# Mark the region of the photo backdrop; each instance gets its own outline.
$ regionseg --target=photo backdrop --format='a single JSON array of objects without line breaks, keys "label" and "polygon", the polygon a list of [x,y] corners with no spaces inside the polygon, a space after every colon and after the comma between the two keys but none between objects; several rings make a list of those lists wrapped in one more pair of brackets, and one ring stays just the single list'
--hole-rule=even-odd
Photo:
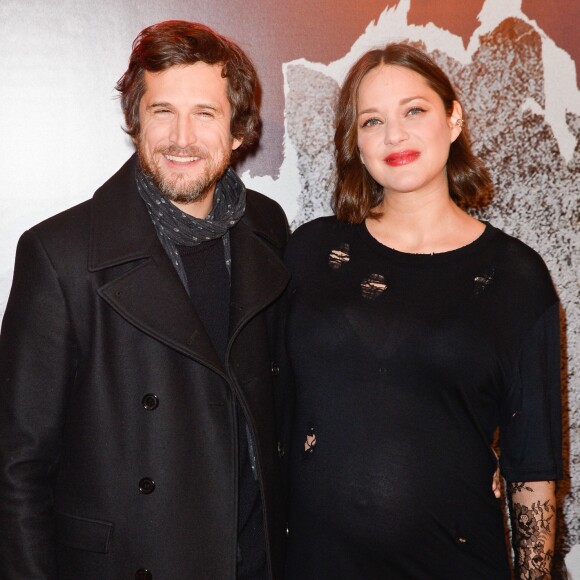
[{"label": "photo backdrop", "polygon": [[19,235],[34,223],[90,197],[96,188],[117,170],[132,152],[131,142],[121,130],[123,120],[113,86],[126,68],[132,41],[142,28],[163,19],[196,20],[237,41],[255,61],[261,80],[262,134],[259,147],[237,167],[247,185],[281,202],[293,227],[328,212],[333,170],[332,148],[333,110],[338,88],[347,70],[362,52],[394,40],[407,40],[423,46],[448,73],[459,90],[476,151],[492,172],[498,193],[490,207],[478,216],[527,242],[545,258],[563,304],[565,341],[563,357],[567,479],[561,486],[563,508],[561,556],[566,558],[569,578],[580,580],[580,167],[580,95],[577,71],[580,60],[580,3],[561,0],[431,0],[220,0],[210,3],[203,0],[132,1],[104,0],[97,4],[83,0],[2,0],[0,7],[0,157],[5,178],[0,194],[4,209],[0,217],[0,317],[4,310],[11,281],[15,247]]}]

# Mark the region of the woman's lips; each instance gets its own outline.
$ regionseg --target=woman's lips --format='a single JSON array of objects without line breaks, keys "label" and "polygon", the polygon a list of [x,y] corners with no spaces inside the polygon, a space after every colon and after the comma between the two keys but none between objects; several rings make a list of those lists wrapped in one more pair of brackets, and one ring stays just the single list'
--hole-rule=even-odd
[{"label": "woman's lips", "polygon": [[384,159],[385,163],[391,166],[400,166],[412,163],[420,156],[420,152],[411,150],[404,151],[391,154]]}]

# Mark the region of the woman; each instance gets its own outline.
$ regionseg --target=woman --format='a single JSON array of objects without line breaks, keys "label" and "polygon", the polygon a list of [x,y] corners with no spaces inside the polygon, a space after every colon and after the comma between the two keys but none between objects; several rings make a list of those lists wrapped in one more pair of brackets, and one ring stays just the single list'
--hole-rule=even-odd
[{"label": "woman", "polygon": [[508,486],[517,578],[549,578],[555,531],[555,482],[562,475],[559,374],[559,304],[546,267],[538,255],[522,243],[464,211],[488,202],[492,188],[488,173],[471,152],[462,108],[447,77],[423,52],[403,43],[367,52],[350,70],[340,94],[335,139],[338,178],[332,203],[337,216],[318,219],[296,230],[286,258],[293,276],[287,334],[297,388],[297,406],[291,455],[292,471],[288,579],[388,579],[497,580],[511,578],[501,505],[490,488],[496,461],[491,445],[496,428],[500,427],[501,467]]}]

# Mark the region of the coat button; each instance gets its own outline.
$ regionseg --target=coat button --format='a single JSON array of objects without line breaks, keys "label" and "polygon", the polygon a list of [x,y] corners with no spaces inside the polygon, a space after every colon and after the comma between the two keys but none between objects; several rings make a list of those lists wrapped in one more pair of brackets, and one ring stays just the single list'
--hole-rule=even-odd
[{"label": "coat button", "polygon": [[150,478],[142,478],[139,482],[139,489],[140,493],[147,495],[152,493],[154,491],[155,487],[155,482]]},{"label": "coat button", "polygon": [[158,397],[154,394],[147,394],[143,397],[142,402],[142,404],[145,409],[149,411],[153,411],[154,410],[158,407],[159,403],[159,401]]},{"label": "coat button", "polygon": [[149,570],[145,569],[139,569],[135,574],[135,580],[153,580],[153,576],[151,572]]},{"label": "coat button", "polygon": [[284,446],[281,441],[278,441],[277,445],[277,449],[279,457],[282,458],[285,454],[285,450]]},{"label": "coat button", "polygon": [[271,371],[273,376],[277,376],[280,374],[280,370],[279,366],[276,361],[273,361],[271,367]]}]

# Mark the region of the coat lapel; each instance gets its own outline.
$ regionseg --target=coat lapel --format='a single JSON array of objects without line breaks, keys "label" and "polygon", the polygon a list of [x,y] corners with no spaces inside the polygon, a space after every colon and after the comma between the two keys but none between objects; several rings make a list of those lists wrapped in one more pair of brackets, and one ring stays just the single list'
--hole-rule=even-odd
[{"label": "coat lapel", "polygon": [[91,242],[89,270],[94,272],[128,264],[98,289],[99,295],[120,315],[133,325],[154,338],[206,366],[226,378],[225,369],[209,339],[185,289],[159,241],[145,206],[138,193],[134,175],[136,162],[133,156],[123,168],[95,193],[91,232]]},{"label": "coat lapel", "polygon": [[[138,193],[135,181],[136,159],[134,155],[115,175],[96,192],[93,201],[89,266],[91,272],[111,270],[106,282],[98,289],[100,296],[120,315],[136,327],[163,343],[208,367],[227,379],[227,374],[176,272],[159,241],[144,203]],[[289,275],[279,256],[282,250],[280,236],[273,232],[268,216],[261,215],[253,205],[250,196],[246,212],[241,221],[230,230],[232,262],[230,312],[230,342],[232,342],[246,323],[280,296],[288,283]]]},{"label": "coat lapel", "polygon": [[99,293],[111,307],[132,324],[157,340],[186,355],[226,377],[225,370],[177,274],[159,243],[159,251],[121,276],[101,287]]},{"label": "coat lapel", "polygon": [[277,299],[282,294],[289,280],[289,275],[280,258],[265,239],[264,232],[258,224],[247,219],[242,219],[230,232],[232,258],[230,312],[230,341],[234,339],[246,322]]}]

